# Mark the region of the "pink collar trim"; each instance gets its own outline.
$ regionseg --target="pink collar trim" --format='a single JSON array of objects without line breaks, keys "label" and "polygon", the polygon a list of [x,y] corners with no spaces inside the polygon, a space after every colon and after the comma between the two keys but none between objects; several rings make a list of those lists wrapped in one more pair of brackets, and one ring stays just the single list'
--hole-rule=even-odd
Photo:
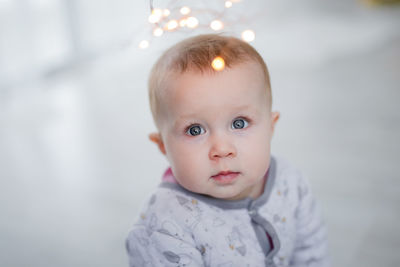
[{"label": "pink collar trim", "polygon": [[168,182],[177,184],[178,183],[175,178],[170,167],[164,172],[164,173],[162,177],[162,181],[164,182]]}]

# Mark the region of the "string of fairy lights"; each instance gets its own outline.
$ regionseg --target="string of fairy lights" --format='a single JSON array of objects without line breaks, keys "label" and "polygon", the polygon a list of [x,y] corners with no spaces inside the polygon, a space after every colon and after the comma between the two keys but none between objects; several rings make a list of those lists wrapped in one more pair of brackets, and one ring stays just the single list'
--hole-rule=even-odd
[{"label": "string of fairy lights", "polygon": [[[154,7],[153,0],[149,0],[150,14],[148,18],[148,21],[151,26],[152,40],[165,34],[181,31],[194,31],[199,28],[206,29],[216,32],[220,32],[224,30],[226,26],[226,21],[224,21],[226,11],[242,0],[218,0],[218,4],[223,5],[223,11],[221,12],[207,8],[205,9],[187,5],[180,5],[176,2],[181,2],[183,1],[172,0],[167,6],[167,8]],[[247,42],[252,42],[255,38],[255,32],[249,28],[241,32],[241,38]],[[147,49],[150,45],[150,39],[144,39],[139,42],[139,49]],[[207,12],[208,17],[212,17],[205,19],[198,16]]]}]

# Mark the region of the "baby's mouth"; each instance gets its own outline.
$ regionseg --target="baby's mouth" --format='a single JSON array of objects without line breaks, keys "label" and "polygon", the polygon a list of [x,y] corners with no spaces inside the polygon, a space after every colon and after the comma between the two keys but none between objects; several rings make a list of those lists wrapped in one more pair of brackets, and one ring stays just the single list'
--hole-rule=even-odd
[{"label": "baby's mouth", "polygon": [[234,181],[240,173],[241,172],[225,171],[221,171],[215,175],[211,176],[211,178],[219,183],[230,183]]}]

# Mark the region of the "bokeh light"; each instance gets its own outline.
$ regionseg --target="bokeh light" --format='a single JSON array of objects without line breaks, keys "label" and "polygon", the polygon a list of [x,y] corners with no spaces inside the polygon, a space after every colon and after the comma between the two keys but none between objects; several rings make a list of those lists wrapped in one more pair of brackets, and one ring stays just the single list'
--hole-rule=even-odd
[{"label": "bokeh light", "polygon": [[223,58],[218,56],[219,57],[214,58],[214,59],[211,64],[212,68],[217,71],[221,71],[223,70],[225,66],[225,62]]}]

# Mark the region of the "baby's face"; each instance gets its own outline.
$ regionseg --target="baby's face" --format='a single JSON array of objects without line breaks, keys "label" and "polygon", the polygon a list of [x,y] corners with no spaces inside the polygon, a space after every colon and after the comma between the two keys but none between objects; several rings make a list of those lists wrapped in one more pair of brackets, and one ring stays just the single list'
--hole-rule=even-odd
[{"label": "baby's face", "polygon": [[247,197],[257,197],[262,193],[265,175],[270,162],[270,143],[273,132],[273,127],[278,115],[277,113],[271,113],[268,103],[264,77],[260,67],[255,63],[245,63],[215,74],[205,74],[190,72],[174,76],[168,83],[166,94],[160,106],[161,120],[160,131],[166,154],[176,179],[184,188],[197,193],[209,195],[216,198],[227,199],[241,199]]}]

